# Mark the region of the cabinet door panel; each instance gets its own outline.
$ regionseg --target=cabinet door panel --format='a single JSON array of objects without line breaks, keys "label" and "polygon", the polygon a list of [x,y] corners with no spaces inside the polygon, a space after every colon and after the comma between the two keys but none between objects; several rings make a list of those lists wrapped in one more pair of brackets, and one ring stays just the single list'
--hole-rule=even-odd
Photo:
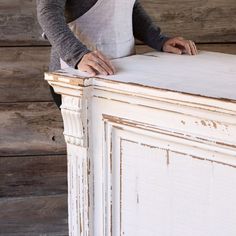
[{"label": "cabinet door panel", "polygon": [[[107,212],[111,219],[112,233],[115,235],[133,235],[137,236],[146,235],[152,236],[161,235],[201,235],[205,236],[214,235],[236,235],[236,229],[235,223],[236,215],[236,191],[233,189],[236,184],[236,176],[235,167],[230,165],[211,160],[208,158],[215,155],[215,151],[206,151],[205,158],[203,158],[203,152],[199,146],[199,156],[195,149],[195,156],[190,152],[191,148],[182,146],[180,141],[174,143],[163,138],[143,135],[139,132],[128,130],[123,126],[122,130],[113,125],[110,142],[114,148],[111,150],[112,156],[110,160],[112,163],[111,178],[108,182],[107,191],[111,191],[111,203],[110,212]],[[221,154],[223,160],[231,157],[218,153],[218,159]]]}]

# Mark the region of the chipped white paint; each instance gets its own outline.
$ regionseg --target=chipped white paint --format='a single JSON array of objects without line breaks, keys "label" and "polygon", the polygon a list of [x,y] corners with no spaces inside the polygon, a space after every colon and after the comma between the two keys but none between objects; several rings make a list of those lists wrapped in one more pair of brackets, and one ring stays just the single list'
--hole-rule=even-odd
[{"label": "chipped white paint", "polygon": [[110,77],[101,77],[91,78],[74,70],[68,70],[46,74],[46,78],[56,92],[62,94],[63,99],[62,110],[68,154],[69,222],[70,236],[118,236],[122,235],[133,236],[172,236],[193,235],[236,236],[236,158],[236,85],[235,56],[203,52],[198,57],[178,56],[169,54],[153,53],[148,55],[127,57],[113,61],[119,69],[118,74]]},{"label": "chipped white paint", "polygon": [[88,208],[88,172],[87,149],[85,129],[86,127],[86,111],[82,112],[84,107],[86,108],[86,100],[81,93],[80,96],[76,97],[68,96],[63,96],[62,101],[61,110],[63,119],[64,127],[64,132],[65,140],[67,144],[68,176],[68,194],[69,222],[70,236],[85,235],[89,235]]}]

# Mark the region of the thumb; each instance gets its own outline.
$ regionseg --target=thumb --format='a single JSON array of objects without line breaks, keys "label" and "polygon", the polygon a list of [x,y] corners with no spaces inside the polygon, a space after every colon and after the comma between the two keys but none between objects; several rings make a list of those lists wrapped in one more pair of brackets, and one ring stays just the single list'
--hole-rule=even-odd
[{"label": "thumb", "polygon": [[170,45],[167,45],[164,51],[167,52],[176,54],[181,55],[182,53],[182,51],[180,49]]}]

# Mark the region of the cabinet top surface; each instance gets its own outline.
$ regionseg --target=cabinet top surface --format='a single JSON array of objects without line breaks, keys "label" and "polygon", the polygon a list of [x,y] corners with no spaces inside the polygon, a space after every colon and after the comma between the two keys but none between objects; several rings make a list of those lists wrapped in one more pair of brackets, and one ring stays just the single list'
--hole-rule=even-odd
[{"label": "cabinet top surface", "polygon": [[[109,76],[96,76],[96,82],[107,80],[110,82],[128,84],[132,85],[150,87],[150,88],[167,90],[184,93],[222,99],[236,100],[236,56],[232,55],[202,51],[200,51],[199,55],[195,56],[183,55],[177,55],[158,52],[154,52],[112,60],[117,71],[115,75]],[[56,77],[61,76],[68,78],[66,83],[72,83],[78,80],[80,85],[84,86],[93,84],[93,80],[86,74],[71,68],[58,71],[50,74],[50,80],[54,80]]]}]

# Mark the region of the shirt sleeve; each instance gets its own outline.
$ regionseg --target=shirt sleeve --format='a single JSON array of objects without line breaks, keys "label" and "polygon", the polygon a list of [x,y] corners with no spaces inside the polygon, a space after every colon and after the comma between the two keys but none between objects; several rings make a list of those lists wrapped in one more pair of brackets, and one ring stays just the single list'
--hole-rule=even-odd
[{"label": "shirt sleeve", "polygon": [[65,9],[66,0],[37,0],[37,15],[39,23],[43,30],[47,38],[51,44],[57,52],[61,59],[67,63],[71,67],[75,68],[78,63],[86,53],[90,52],[86,46],[76,38],[68,26],[64,15]]},{"label": "shirt sleeve", "polygon": [[171,38],[161,34],[161,28],[154,24],[154,23],[151,18],[144,9],[139,1],[140,0],[136,0],[133,11],[133,29],[134,37],[139,40],[143,42],[147,45],[157,50],[158,51],[162,51],[163,46],[166,41]]}]

